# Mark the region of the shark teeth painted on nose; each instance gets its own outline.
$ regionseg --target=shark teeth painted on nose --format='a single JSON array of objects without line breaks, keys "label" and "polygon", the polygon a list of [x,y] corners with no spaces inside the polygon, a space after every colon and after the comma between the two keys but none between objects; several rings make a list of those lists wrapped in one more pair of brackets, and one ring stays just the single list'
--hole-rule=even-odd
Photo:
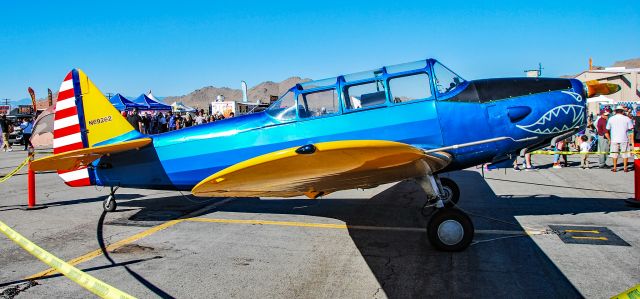
[{"label": "shark teeth painted on nose", "polygon": [[577,93],[569,91],[560,91],[563,93],[567,94],[571,96],[578,102],[582,102],[583,99],[581,95]]},{"label": "shark teeth painted on nose", "polygon": [[[515,125],[519,128],[526,131],[537,134],[553,134],[563,132],[580,125],[583,121],[585,116],[584,111],[584,106],[578,105],[573,105],[561,105],[550,110],[544,114],[534,123],[527,125]],[[571,119],[571,125],[566,124],[568,119]],[[548,127],[555,123],[563,125],[557,125],[550,127]]]}]

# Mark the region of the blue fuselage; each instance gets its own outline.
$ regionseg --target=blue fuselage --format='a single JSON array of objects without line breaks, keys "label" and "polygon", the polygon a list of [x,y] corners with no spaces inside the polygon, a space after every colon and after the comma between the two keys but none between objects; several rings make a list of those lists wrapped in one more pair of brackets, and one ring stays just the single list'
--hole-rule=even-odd
[{"label": "blue fuselage", "polygon": [[341,140],[387,140],[405,143],[424,149],[430,149],[505,136],[515,139],[534,137],[538,139],[518,143],[508,140],[461,148],[449,151],[454,157],[453,162],[444,171],[455,170],[493,161],[498,157],[516,153],[523,148],[546,143],[553,137],[575,126],[584,126],[585,100],[582,83],[576,80],[566,80],[571,88],[543,92],[487,101],[466,101],[456,100],[456,95],[465,91],[461,87],[456,94],[402,103],[388,103],[372,108],[349,111],[343,110],[333,115],[282,122],[265,112],[242,116],[152,136],[153,144],[141,149],[104,157],[94,163],[95,184],[100,185],[152,189],[167,189],[188,190],[207,177],[234,164],[264,154],[283,149],[321,142]]}]

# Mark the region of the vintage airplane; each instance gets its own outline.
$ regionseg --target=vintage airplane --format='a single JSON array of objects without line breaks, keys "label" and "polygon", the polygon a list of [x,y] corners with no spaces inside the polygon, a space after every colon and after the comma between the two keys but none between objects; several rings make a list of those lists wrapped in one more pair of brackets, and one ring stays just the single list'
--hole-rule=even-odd
[{"label": "vintage airplane", "polygon": [[466,81],[433,58],[296,85],[274,102],[266,111],[161,134],[148,136],[137,132],[118,112],[81,70],[75,69],[68,73],[60,87],[54,122],[54,155],[32,161],[31,168],[37,171],[56,170],[67,185],[75,187],[94,185],[111,187],[111,192],[104,202],[104,210],[112,211],[116,209],[115,192],[118,187],[191,191],[196,196],[221,197],[288,197],[304,195],[314,198],[340,190],[371,187],[407,179],[415,179],[428,195],[430,205],[437,209],[427,225],[428,238],[436,249],[451,251],[462,250],[471,243],[474,233],[473,225],[467,214],[454,207],[461,193],[453,180],[438,177],[442,173],[486,163],[494,165],[508,164],[523,151],[541,148],[556,139],[571,135],[585,125],[587,96],[615,92],[613,85],[585,85],[576,79],[513,78]]}]

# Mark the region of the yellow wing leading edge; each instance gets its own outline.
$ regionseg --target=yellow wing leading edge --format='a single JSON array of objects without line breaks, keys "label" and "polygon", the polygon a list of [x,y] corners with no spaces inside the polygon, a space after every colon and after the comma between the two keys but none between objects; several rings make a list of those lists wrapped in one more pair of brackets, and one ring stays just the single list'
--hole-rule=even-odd
[{"label": "yellow wing leading edge", "polygon": [[373,140],[348,140],[327,142],[286,149],[266,154],[235,164],[212,175],[202,181],[191,190],[194,195],[208,197],[224,196],[241,197],[245,196],[286,197],[305,195],[311,199],[336,191],[358,188],[370,188],[378,185],[424,175],[427,171],[435,172],[447,166],[452,159],[447,153],[426,154],[421,150],[407,144],[389,141]]}]

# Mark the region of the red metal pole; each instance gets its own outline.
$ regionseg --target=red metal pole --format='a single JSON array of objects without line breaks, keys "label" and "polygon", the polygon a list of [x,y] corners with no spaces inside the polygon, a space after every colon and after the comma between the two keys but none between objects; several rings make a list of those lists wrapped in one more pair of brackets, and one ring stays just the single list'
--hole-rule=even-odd
[{"label": "red metal pole", "polygon": [[34,159],[35,155],[35,151],[33,147],[29,145],[29,153],[28,174],[27,172],[28,178],[28,207],[24,210],[31,210],[47,208],[44,205],[36,206],[35,191],[35,171],[31,167],[31,163]]},{"label": "red metal pole", "polygon": [[28,171],[28,208],[30,209],[34,208],[36,203],[35,196],[35,171],[32,170],[30,165],[31,161],[29,162]]},{"label": "red metal pole", "polygon": [[[640,155],[634,155],[634,183],[635,195],[634,199],[639,203],[640,203],[640,159],[638,159]],[[634,151],[640,149],[640,143],[635,143],[634,146]]]},{"label": "red metal pole", "polygon": [[[625,200],[628,205],[635,207],[640,207],[640,154],[634,154],[634,198],[630,198]],[[634,152],[640,150],[640,143],[634,143]]]}]

